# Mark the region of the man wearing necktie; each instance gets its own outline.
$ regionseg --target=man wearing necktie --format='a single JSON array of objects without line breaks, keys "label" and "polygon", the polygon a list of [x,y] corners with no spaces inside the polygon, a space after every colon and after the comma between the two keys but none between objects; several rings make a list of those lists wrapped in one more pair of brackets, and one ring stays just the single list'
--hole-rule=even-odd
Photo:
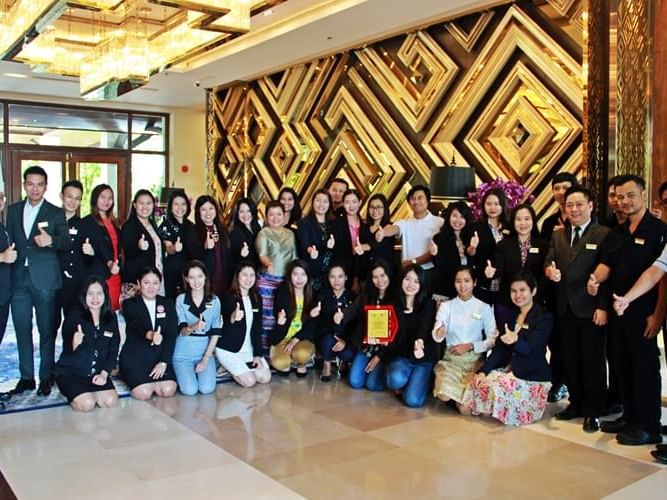
[{"label": "man wearing necktie", "polygon": [[601,248],[610,231],[607,227],[596,224],[591,219],[593,204],[589,190],[581,186],[573,186],[565,193],[565,212],[570,224],[562,230],[553,233],[545,264],[545,276],[556,284],[558,322],[562,338],[569,395],[569,407],[555,416],[560,420],[569,420],[584,416],[583,431],[594,432],[600,429],[599,417],[605,414],[606,394],[606,334],[607,312],[610,302],[610,292],[606,286],[596,298],[588,295],[586,287],[589,275],[601,260]]}]

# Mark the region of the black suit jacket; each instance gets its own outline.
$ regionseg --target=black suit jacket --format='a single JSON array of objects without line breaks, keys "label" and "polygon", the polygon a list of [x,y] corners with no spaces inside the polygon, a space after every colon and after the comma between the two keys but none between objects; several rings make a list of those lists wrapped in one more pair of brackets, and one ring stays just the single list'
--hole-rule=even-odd
[{"label": "black suit jacket", "polygon": [[549,243],[539,238],[531,238],[531,246],[524,266],[521,265],[521,256],[519,242],[517,236],[509,236],[500,241],[497,245],[492,263],[496,270],[494,277],[500,278],[500,287],[497,302],[508,307],[514,307],[510,295],[510,281],[517,273],[523,269],[529,271],[536,277],[538,284],[538,297],[535,302],[542,303],[541,294],[543,279],[544,281],[544,263],[549,247]]},{"label": "black suit jacket", "polygon": [[67,220],[69,239],[70,237],[70,248],[66,251],[59,253],[59,258],[64,280],[71,280],[71,284],[79,284],[83,281],[85,274],[84,256],[82,252],[82,246],[85,239],[83,228],[82,219],[75,215]]},{"label": "black suit jacket", "polygon": [[[11,264],[5,263],[0,263],[0,283],[3,283],[0,287],[0,305],[6,304],[11,298],[10,288],[9,284],[11,283]],[[9,235],[4,225],[0,221],[0,252],[4,252],[9,246]]]},{"label": "black suit jacket", "polygon": [[[252,263],[257,270],[260,265],[260,263],[255,244],[257,233],[253,233],[246,227],[242,225],[236,225],[230,233],[230,248],[232,263],[232,269],[235,270],[239,263],[243,261],[248,261]],[[240,254],[243,247],[243,243],[246,243],[249,251],[248,256],[244,257]]]},{"label": "black suit jacket", "polygon": [[[491,279],[486,278],[484,271],[488,260],[492,260],[495,254],[497,244],[487,221],[481,220],[473,224],[470,231],[466,235],[467,239],[462,240],[469,247],[470,238],[477,232],[479,239],[479,243],[475,255],[470,258],[475,270],[476,286],[487,289],[491,286]],[[507,230],[503,227],[503,233],[504,237],[508,237]]]},{"label": "black suit jacket", "polygon": [[[327,232],[323,231],[314,214],[310,214],[298,222],[297,231],[297,242],[300,258],[304,260],[308,263],[310,269],[311,275],[317,277],[322,275],[325,271],[324,261],[330,261],[333,251],[327,248],[326,243],[331,233],[331,221],[327,222]],[[317,259],[312,259],[307,251],[310,246],[316,246],[318,253]]]},{"label": "black suit jacket", "polygon": [[565,314],[569,306],[574,315],[580,318],[592,319],[595,309],[599,308],[605,310],[609,310],[611,294],[608,281],[601,284],[598,294],[594,297],[588,294],[586,288],[589,277],[601,260],[603,247],[610,232],[608,227],[591,222],[581,236],[579,242],[571,249],[572,228],[568,225],[562,230],[554,231],[544,265],[549,266],[553,260],[561,273],[561,281],[553,284],[555,288],[558,314]]},{"label": "black suit jacket", "polygon": [[[232,352],[238,352],[241,348],[245,340],[247,324],[248,319],[246,313],[241,321],[231,323],[231,316],[238,304],[242,311],[244,309],[242,299],[238,296],[229,292],[223,298],[221,304],[221,310],[223,321],[223,326],[221,335],[217,343],[217,347]],[[262,342],[261,338],[262,328],[262,305],[260,300],[255,300],[251,297],[252,310],[251,341],[253,348],[253,355],[256,357],[262,356]]]},{"label": "black suit jacket", "polygon": [[[551,380],[551,371],[546,360],[546,347],[553,328],[553,316],[539,305],[533,305],[526,318],[526,328],[520,329],[518,341],[510,345],[504,343],[499,336],[494,347],[485,362],[481,371],[487,374],[496,369],[501,369],[509,366],[516,377],[523,380],[531,381],[546,382]],[[515,318],[508,326],[513,329],[515,328]]]},{"label": "black suit jacket", "polygon": [[[342,263],[346,266],[350,284],[352,279],[356,277],[362,280],[366,278],[368,265],[368,257],[367,252],[360,256],[354,252],[354,245],[351,238],[346,216],[334,219],[331,224],[331,231],[334,236],[335,244],[333,251],[333,262]],[[368,225],[361,220],[359,234],[360,243],[370,244],[373,237],[370,232]]]},{"label": "black suit jacket", "polygon": [[[122,281],[126,283],[134,283],[138,281],[140,273],[144,268],[155,265],[155,255],[156,250],[154,242],[149,233],[137,217],[130,216],[122,227],[120,233],[120,245],[122,249],[123,257],[123,264],[121,268]],[[147,251],[140,250],[138,244],[142,234],[149,245]],[[157,226],[151,221],[155,233],[159,235]]]},{"label": "black suit jacket", "polygon": [[[106,228],[98,223],[91,214],[82,219],[82,225],[84,236],[83,241],[88,238],[90,243],[94,250],[95,256],[84,256],[85,270],[86,276],[99,276],[106,280],[110,275],[110,271],[106,263],[114,260],[113,248],[111,238],[107,232]],[[119,232],[114,228],[119,246],[120,246]]]},{"label": "black suit jacket", "polygon": [[[433,263],[437,269],[433,283],[433,292],[453,299],[457,294],[454,285],[456,271],[461,265],[461,259],[458,248],[456,244],[456,237],[453,231],[439,231],[433,239],[438,247],[438,254],[433,257]],[[461,237],[464,245],[468,244],[470,238],[466,231]],[[472,261],[473,257],[467,257],[468,262]]]},{"label": "black suit jacket", "polygon": [[[26,200],[9,205],[7,221],[9,237],[11,242],[15,243],[18,256],[17,260],[12,266],[12,287],[16,286],[27,272],[34,287],[46,290],[56,290],[60,288],[62,283],[58,252],[70,250],[70,241],[64,211],[44,199],[29,235],[26,237],[23,227],[23,212]],[[53,240],[51,246],[42,248],[35,243],[34,239],[39,233],[40,224]],[[28,266],[24,265],[27,258]]]},{"label": "black suit jacket", "polygon": [[[171,364],[176,340],[178,333],[178,320],[174,304],[171,299],[157,295],[156,300],[156,315],[155,326],[153,326],[148,310],[141,296],[122,301],[122,311],[126,321],[126,340],[122,350],[128,355],[142,359],[156,357],[159,362]],[[154,345],[145,337],[147,331],[155,331],[159,326],[164,339],[160,345]]]}]

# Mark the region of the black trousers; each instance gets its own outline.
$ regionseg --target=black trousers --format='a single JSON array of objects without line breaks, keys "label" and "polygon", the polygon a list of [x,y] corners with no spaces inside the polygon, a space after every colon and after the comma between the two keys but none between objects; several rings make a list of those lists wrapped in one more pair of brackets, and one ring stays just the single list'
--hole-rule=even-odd
[{"label": "black trousers", "polygon": [[596,326],[591,319],[576,317],[569,307],[566,313],[559,317],[559,324],[562,342],[570,404],[581,411],[585,417],[601,416],[605,413],[607,376],[606,371],[606,326]]},{"label": "black trousers", "polygon": [[646,339],[643,335],[646,325],[646,319],[640,321],[624,316],[619,317],[612,313],[611,329],[613,357],[613,366],[616,371],[621,399],[624,406],[624,418],[632,426],[653,434],[660,434],[661,430],[660,420],[661,414],[661,386],[659,352],[657,344],[657,337]]},{"label": "black trousers", "polygon": [[10,307],[10,301],[4,304],[0,304],[0,345],[5,333]]}]

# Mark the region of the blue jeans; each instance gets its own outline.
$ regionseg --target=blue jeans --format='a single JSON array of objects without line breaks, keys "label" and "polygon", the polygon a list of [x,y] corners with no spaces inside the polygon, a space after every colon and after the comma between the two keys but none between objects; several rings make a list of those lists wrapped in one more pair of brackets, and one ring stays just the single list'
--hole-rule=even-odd
[{"label": "blue jeans", "polygon": [[325,334],[318,340],[318,348],[323,360],[328,361],[333,361],[337,357],[342,361],[349,363],[353,360],[356,350],[354,346],[349,342],[347,342],[345,348],[339,352],[334,352],[332,349],[337,342],[337,341],[333,334]]},{"label": "blue jeans", "polygon": [[203,372],[197,373],[195,370],[196,365],[202,358],[206,350],[209,341],[209,337],[185,337],[179,336],[176,341],[173,358],[173,367],[180,391],[185,395],[193,395],[199,392],[205,394],[212,393],[216,387],[216,375],[215,362],[213,358],[209,359],[206,368]]},{"label": "blue jeans", "polygon": [[362,352],[358,352],[353,359],[348,376],[349,385],[354,389],[358,389],[365,388],[371,391],[381,391],[386,388],[385,379],[385,371],[384,364],[380,361],[370,373],[366,373],[365,369],[370,359]]},{"label": "blue jeans", "polygon": [[39,377],[41,381],[47,381],[52,379],[55,360],[56,318],[56,290],[45,290],[32,286],[27,270],[14,290],[11,302],[11,312],[17,338],[20,378],[27,380],[34,380],[34,367],[32,329],[33,308],[34,308],[40,340],[39,344],[40,360]]},{"label": "blue jeans", "polygon": [[421,407],[425,403],[428,393],[432,386],[433,372],[433,363],[429,362],[410,362],[407,358],[399,357],[389,364],[386,371],[387,386],[392,390],[396,390],[403,389],[402,398],[407,407]]}]

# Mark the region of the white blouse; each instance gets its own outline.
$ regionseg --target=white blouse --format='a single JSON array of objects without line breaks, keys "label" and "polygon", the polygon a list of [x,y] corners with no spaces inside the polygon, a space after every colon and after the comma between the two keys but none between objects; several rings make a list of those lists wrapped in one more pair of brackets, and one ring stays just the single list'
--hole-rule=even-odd
[{"label": "white blouse", "polygon": [[493,312],[490,306],[473,296],[465,302],[457,297],[451,300],[441,303],[436,314],[436,323],[441,322],[445,327],[447,345],[452,346],[472,342],[474,353],[482,353],[488,351],[494,346],[498,334]]}]

